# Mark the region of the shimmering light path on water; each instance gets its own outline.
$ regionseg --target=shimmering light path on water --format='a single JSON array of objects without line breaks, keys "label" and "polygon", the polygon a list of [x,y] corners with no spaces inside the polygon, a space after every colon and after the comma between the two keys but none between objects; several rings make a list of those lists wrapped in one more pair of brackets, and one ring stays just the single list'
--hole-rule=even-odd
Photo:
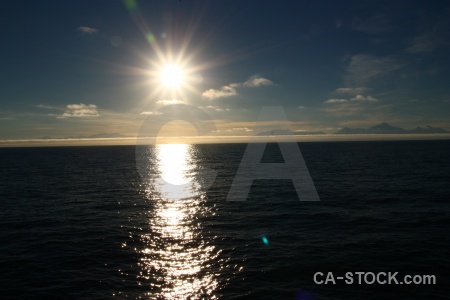
[{"label": "shimmering light path on water", "polygon": [[162,144],[148,152],[148,163],[153,165],[157,171],[143,180],[147,183],[145,190],[148,200],[152,206],[148,222],[150,232],[141,235],[141,239],[145,248],[137,250],[140,256],[139,265],[141,269],[140,284],[147,285],[150,291],[146,294],[150,297],[157,295],[166,299],[196,299],[204,297],[215,298],[213,293],[218,286],[217,274],[210,270],[209,263],[217,257],[217,250],[209,238],[202,238],[202,223],[197,221],[198,216],[209,213],[204,209],[204,195],[201,191],[201,185],[197,178],[195,157],[191,154],[195,150],[193,146],[182,144]]}]

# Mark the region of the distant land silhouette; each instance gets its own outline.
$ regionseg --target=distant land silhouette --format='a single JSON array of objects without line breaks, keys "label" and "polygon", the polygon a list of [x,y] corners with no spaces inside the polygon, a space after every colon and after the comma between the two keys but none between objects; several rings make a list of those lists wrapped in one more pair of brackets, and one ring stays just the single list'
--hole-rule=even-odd
[{"label": "distant land silhouette", "polygon": [[427,134],[446,133],[450,133],[450,132],[446,130],[441,128],[437,128],[429,126],[423,127],[417,127],[413,129],[408,130],[398,127],[392,126],[385,122],[384,122],[374,126],[366,129],[362,128],[352,128],[346,127],[341,129],[340,131],[336,132],[336,134]]},{"label": "distant land silhouette", "polygon": [[128,136],[117,133],[100,133],[98,134],[97,134],[86,136],[81,135],[77,136],[70,136],[62,138],[54,138],[50,136],[44,136],[39,139],[86,139],[93,138],[91,139],[106,138],[123,138],[128,137]]},{"label": "distant land silhouette", "polygon": [[287,129],[276,129],[278,130],[274,130],[262,132],[258,133],[257,136],[262,136],[281,135],[316,135],[325,134],[324,132],[320,131],[294,131]]},{"label": "distant land silhouette", "polygon": [[[450,131],[441,128],[431,127],[433,126],[418,127],[408,130],[398,127],[391,126],[386,121],[375,126],[366,129],[362,128],[353,128],[345,127],[334,134],[427,134],[450,133]],[[116,132],[114,133],[102,133],[91,135],[87,135],[69,136],[61,138],[56,138],[49,136],[43,136],[37,139],[91,139],[114,138],[126,138],[131,136],[124,135]],[[257,134],[257,136],[304,135],[325,135],[325,133],[321,131],[293,131],[289,129],[278,129],[274,130],[266,131]]]}]

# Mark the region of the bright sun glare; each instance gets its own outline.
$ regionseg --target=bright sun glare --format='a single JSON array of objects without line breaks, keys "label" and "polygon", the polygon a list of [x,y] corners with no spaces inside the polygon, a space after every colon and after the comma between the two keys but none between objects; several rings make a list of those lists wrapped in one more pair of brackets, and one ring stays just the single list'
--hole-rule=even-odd
[{"label": "bright sun glare", "polygon": [[161,74],[161,80],[164,86],[171,88],[175,88],[180,87],[183,83],[184,75],[183,77],[183,72],[179,66],[171,64],[172,65],[167,65],[162,69]]}]

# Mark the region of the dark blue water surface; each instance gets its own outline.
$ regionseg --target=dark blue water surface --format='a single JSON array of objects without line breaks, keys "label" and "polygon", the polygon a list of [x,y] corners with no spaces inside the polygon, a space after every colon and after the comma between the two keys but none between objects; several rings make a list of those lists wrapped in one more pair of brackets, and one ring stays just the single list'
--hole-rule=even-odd
[{"label": "dark blue water surface", "polygon": [[[58,298],[63,299],[106,299],[110,298],[155,299],[448,299],[450,292],[450,140],[438,141],[341,142],[303,143],[299,145],[321,201],[300,202],[291,180],[255,180],[246,202],[228,202],[226,197],[246,147],[244,144],[151,146],[143,158],[136,159],[134,146],[22,148],[0,148],[0,229],[0,299]],[[315,284],[315,272],[332,272],[337,276],[359,271],[372,272],[399,272],[398,279],[408,274],[431,274],[436,276],[436,285],[345,284],[341,279],[335,284]],[[283,162],[277,144],[269,144],[261,162]],[[204,167],[218,171],[214,183],[209,188],[203,172]],[[168,180],[185,180],[178,190],[156,179],[161,175]]]}]

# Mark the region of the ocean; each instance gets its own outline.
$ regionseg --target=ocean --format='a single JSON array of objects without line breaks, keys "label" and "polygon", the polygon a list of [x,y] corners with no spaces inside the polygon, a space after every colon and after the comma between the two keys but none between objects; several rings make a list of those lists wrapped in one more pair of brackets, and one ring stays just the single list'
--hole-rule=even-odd
[{"label": "ocean", "polygon": [[[450,299],[450,140],[434,141],[312,142],[298,144],[320,199],[315,202],[301,201],[290,179],[256,179],[245,202],[225,201],[247,144],[170,145],[150,146],[137,160],[135,146],[0,148],[0,191],[1,195],[0,226],[0,299],[11,299],[282,299]],[[341,280],[325,282],[328,272],[337,277],[350,272],[397,272],[399,282],[406,275],[435,275],[436,284],[399,284],[356,282],[349,284]],[[283,159],[277,144],[268,144],[262,163],[282,163]],[[203,170],[213,170],[215,177],[211,175]]]}]

